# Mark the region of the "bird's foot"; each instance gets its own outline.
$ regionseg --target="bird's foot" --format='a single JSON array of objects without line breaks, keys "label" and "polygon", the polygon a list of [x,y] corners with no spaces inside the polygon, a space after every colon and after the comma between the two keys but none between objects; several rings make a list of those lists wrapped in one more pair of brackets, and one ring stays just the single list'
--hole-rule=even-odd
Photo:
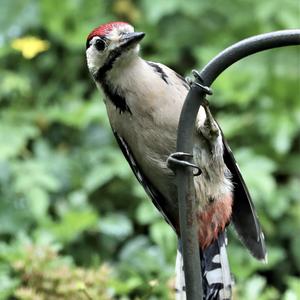
[{"label": "bird's foot", "polygon": [[[209,103],[207,99],[203,97],[201,104],[202,105],[204,109],[206,114],[206,118],[203,124],[199,128],[201,132],[206,139],[211,145],[215,142],[218,137],[220,133],[220,131],[210,111],[209,107]],[[187,78],[187,81],[191,87],[195,85],[203,90],[205,94],[212,95],[212,91],[209,87],[204,85],[204,81],[200,73],[196,70],[192,70],[192,74],[194,78],[194,80],[190,79],[192,78]]]},{"label": "bird's foot", "polygon": [[202,89],[204,93],[208,95],[212,95],[212,91],[211,88],[205,85],[203,79],[200,74],[197,70],[192,70],[192,74],[194,78],[194,79],[187,77],[186,80],[190,87],[197,86],[197,87]]},{"label": "bird's foot", "polygon": [[206,114],[206,118],[203,124],[199,128],[204,137],[211,143],[214,143],[219,136],[220,135],[220,131],[218,126],[213,117],[209,108],[209,105],[207,99],[202,105],[204,109]]}]

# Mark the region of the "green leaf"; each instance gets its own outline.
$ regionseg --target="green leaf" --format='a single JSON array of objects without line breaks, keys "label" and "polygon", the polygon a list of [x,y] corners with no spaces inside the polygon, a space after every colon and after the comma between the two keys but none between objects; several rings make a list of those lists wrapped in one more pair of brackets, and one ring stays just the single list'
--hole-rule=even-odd
[{"label": "green leaf", "polygon": [[169,259],[170,262],[175,261],[175,257],[177,246],[177,237],[174,231],[164,220],[160,219],[150,226],[150,235],[153,240],[164,252],[164,256]]},{"label": "green leaf", "polygon": [[36,219],[40,219],[46,217],[48,206],[49,208],[49,200],[48,195],[44,190],[37,187],[30,189],[27,194],[28,199],[30,208],[33,215]]},{"label": "green leaf", "polygon": [[19,284],[19,280],[18,279],[14,279],[9,276],[9,274],[3,273],[0,270],[0,299],[8,299],[13,293]]},{"label": "green leaf", "polygon": [[48,231],[59,241],[66,243],[71,241],[77,237],[81,233],[86,230],[93,228],[96,225],[98,217],[94,211],[88,210],[83,211],[68,211],[62,218],[59,222],[48,221],[42,226]]},{"label": "green leaf", "polygon": [[29,139],[37,137],[39,133],[38,129],[30,124],[2,124],[0,128],[0,159],[3,160],[11,158],[21,154],[24,149],[25,151],[25,146]]},{"label": "green leaf", "polygon": [[272,201],[272,196],[275,191],[276,184],[274,179],[272,173],[276,168],[276,163],[267,157],[255,154],[252,150],[244,148],[246,149],[240,149],[237,151],[235,151],[235,156],[240,167],[242,174],[255,201],[261,200],[267,203]]},{"label": "green leaf", "polygon": [[110,236],[119,240],[123,240],[129,236],[133,233],[133,228],[131,220],[126,216],[119,213],[111,213],[107,215],[103,217],[102,217],[99,223],[99,228],[100,232]]},{"label": "green leaf", "polygon": [[[150,224],[157,220],[158,219],[162,218],[161,217],[156,209],[149,199],[144,199],[137,208],[136,213],[136,218],[139,224],[144,225]],[[143,194],[145,193],[144,190],[142,190]]]},{"label": "green leaf", "polygon": [[294,300],[299,299],[300,295],[300,282],[299,278],[289,276],[291,277],[288,277],[287,281],[289,288],[285,293],[283,299],[286,300]]},{"label": "green leaf", "polygon": [[124,267],[129,270],[132,269],[132,271],[138,272],[148,277],[153,272],[160,272],[166,267],[164,259],[161,250],[157,247],[150,244],[146,237],[142,236],[139,236],[130,240],[122,249],[120,253],[120,259]]}]

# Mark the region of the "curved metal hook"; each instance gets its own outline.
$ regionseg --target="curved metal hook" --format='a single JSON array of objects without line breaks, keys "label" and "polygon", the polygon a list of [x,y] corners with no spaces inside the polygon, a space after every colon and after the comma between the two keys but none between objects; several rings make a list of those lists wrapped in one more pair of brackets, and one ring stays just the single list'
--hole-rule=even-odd
[{"label": "curved metal hook", "polygon": [[179,166],[184,167],[190,167],[197,170],[192,174],[195,176],[199,176],[202,172],[200,168],[196,165],[184,159],[188,158],[187,157],[192,158],[193,156],[192,154],[183,152],[175,152],[170,155],[167,160],[167,166],[172,170],[175,172],[177,167]]}]

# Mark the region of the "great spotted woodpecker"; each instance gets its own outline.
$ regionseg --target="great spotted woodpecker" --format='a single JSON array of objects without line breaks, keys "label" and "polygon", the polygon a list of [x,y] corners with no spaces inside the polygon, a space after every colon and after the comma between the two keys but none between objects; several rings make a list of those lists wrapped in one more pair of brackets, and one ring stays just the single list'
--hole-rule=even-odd
[{"label": "great spotted woodpecker", "polygon": [[[112,22],[97,27],[88,36],[86,44],[86,53],[88,68],[99,90],[103,91],[108,115],[113,132],[122,151],[138,180],[166,220],[175,230],[180,240],[178,213],[177,193],[174,174],[168,167],[166,163],[168,156],[175,151],[178,121],[184,100],[190,87],[184,78],[163,64],[147,61],[139,56],[139,43],[146,34],[139,32],[134,32],[134,28],[126,22]],[[232,221],[243,243],[255,257],[261,260],[266,260],[266,253],[264,239],[251,199],[229,146],[227,144],[207,104],[200,107],[195,125],[194,136],[195,143],[193,153],[195,163],[203,173],[194,179],[197,203],[197,215],[200,221],[198,231],[204,292],[204,299],[230,299],[232,284],[226,251],[226,237],[225,228]],[[185,299],[182,261],[179,250],[177,261],[177,299]]]}]

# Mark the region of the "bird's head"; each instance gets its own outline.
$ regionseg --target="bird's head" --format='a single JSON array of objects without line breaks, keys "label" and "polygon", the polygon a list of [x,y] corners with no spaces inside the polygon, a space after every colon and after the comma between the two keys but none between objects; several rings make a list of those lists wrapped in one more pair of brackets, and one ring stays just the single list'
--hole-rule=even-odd
[{"label": "bird's head", "polygon": [[139,51],[139,43],[145,35],[143,32],[134,32],[134,28],[130,24],[123,22],[111,22],[102,25],[96,28],[88,35],[86,45],[86,52],[88,68],[94,77],[112,69],[113,65],[117,63],[125,63],[133,57],[137,56]]}]

